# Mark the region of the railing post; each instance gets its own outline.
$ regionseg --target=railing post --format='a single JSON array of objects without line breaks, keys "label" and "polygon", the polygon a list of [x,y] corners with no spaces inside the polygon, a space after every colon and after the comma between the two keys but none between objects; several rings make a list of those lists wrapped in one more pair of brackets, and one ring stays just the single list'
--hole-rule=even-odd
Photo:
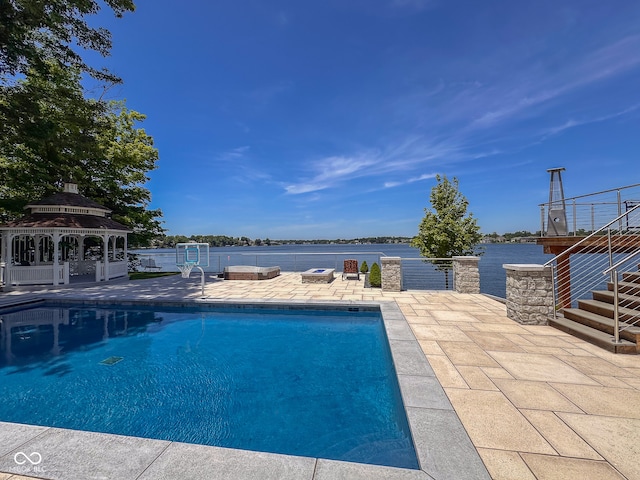
[{"label": "railing post", "polygon": [[573,219],[573,236],[577,236],[577,216],[576,201],[574,198],[572,203]]},{"label": "railing post", "polygon": [[[617,190],[617,201],[618,213],[618,217],[620,217],[621,216],[622,212],[621,198],[621,194],[620,190]],[[622,232],[622,219],[620,218],[619,220],[618,231],[619,233]]]},{"label": "railing post", "polygon": [[557,273],[556,269],[553,263],[550,265],[551,269],[551,285],[553,304],[553,318],[556,319],[557,317],[557,312],[558,308],[556,290],[557,281],[556,277]]},{"label": "railing post", "polygon": [[620,342],[619,315],[619,303],[618,280],[618,274],[617,269],[612,270],[612,275],[614,275],[613,281],[614,307],[614,343],[618,344]]},{"label": "railing post", "polygon": [[540,221],[541,221],[540,226],[541,226],[540,231],[541,236],[546,236],[545,226],[544,222],[545,218],[545,209],[544,204],[540,206],[540,212],[541,216]]},{"label": "railing post", "polygon": [[[609,266],[610,267],[614,266],[613,265],[613,254],[611,236],[611,230],[610,227],[607,231],[608,252]],[[611,275],[611,280],[613,283],[614,279],[614,273],[612,270]]]}]

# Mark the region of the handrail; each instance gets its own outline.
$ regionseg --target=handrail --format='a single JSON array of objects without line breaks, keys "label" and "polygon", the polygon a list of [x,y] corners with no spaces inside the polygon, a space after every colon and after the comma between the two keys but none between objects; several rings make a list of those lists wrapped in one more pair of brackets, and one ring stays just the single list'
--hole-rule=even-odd
[{"label": "handrail", "polygon": [[620,221],[621,219],[630,214],[639,208],[640,208],[640,203],[629,210],[620,215],[613,220],[606,224],[602,227],[595,231],[560,254],[556,256],[544,264],[544,266],[548,266],[552,263],[557,260],[560,256],[570,252],[580,245],[612,225],[613,224]]},{"label": "handrail", "polygon": [[[634,184],[622,187],[615,188],[601,191],[592,193],[575,196],[573,197],[565,198],[565,202],[572,200],[578,199],[579,198],[583,198],[607,193],[621,191],[619,190],[624,190],[629,188],[640,187],[640,183],[636,183],[638,184]],[[538,205],[543,206],[548,205],[556,202],[546,202]]]},{"label": "handrail", "polygon": [[640,255],[640,248],[637,252],[633,252],[626,257],[602,272],[604,276],[605,275],[609,274],[613,271],[616,270],[622,265],[626,263],[636,256]]}]

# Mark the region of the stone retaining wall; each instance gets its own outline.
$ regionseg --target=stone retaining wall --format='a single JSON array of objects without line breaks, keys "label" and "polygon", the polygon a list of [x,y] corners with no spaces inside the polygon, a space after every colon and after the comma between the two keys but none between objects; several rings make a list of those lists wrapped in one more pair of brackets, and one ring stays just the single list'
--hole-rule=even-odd
[{"label": "stone retaining wall", "polygon": [[521,324],[538,325],[544,325],[553,314],[554,303],[553,298],[553,290],[554,286],[551,268],[535,264],[506,264],[502,266],[506,271],[506,296],[507,316]]}]

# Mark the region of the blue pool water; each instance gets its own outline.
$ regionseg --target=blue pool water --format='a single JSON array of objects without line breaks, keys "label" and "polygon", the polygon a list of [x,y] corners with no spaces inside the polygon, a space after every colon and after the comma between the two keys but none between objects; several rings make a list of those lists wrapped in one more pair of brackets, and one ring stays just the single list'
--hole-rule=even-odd
[{"label": "blue pool water", "polygon": [[5,421],[111,433],[176,441],[411,468],[418,466],[380,314],[376,312],[211,309],[200,311],[191,308],[94,306],[45,306],[1,314],[0,381],[0,421]]}]

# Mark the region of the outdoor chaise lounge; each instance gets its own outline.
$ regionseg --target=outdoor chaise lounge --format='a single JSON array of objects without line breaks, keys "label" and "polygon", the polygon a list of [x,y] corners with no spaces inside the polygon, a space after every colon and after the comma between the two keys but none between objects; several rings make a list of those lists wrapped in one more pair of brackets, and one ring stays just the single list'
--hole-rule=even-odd
[{"label": "outdoor chaise lounge", "polygon": [[360,273],[358,269],[358,264],[357,260],[353,259],[344,260],[344,265],[343,272],[342,276],[343,280],[351,275],[351,276],[355,275],[358,280]]}]

